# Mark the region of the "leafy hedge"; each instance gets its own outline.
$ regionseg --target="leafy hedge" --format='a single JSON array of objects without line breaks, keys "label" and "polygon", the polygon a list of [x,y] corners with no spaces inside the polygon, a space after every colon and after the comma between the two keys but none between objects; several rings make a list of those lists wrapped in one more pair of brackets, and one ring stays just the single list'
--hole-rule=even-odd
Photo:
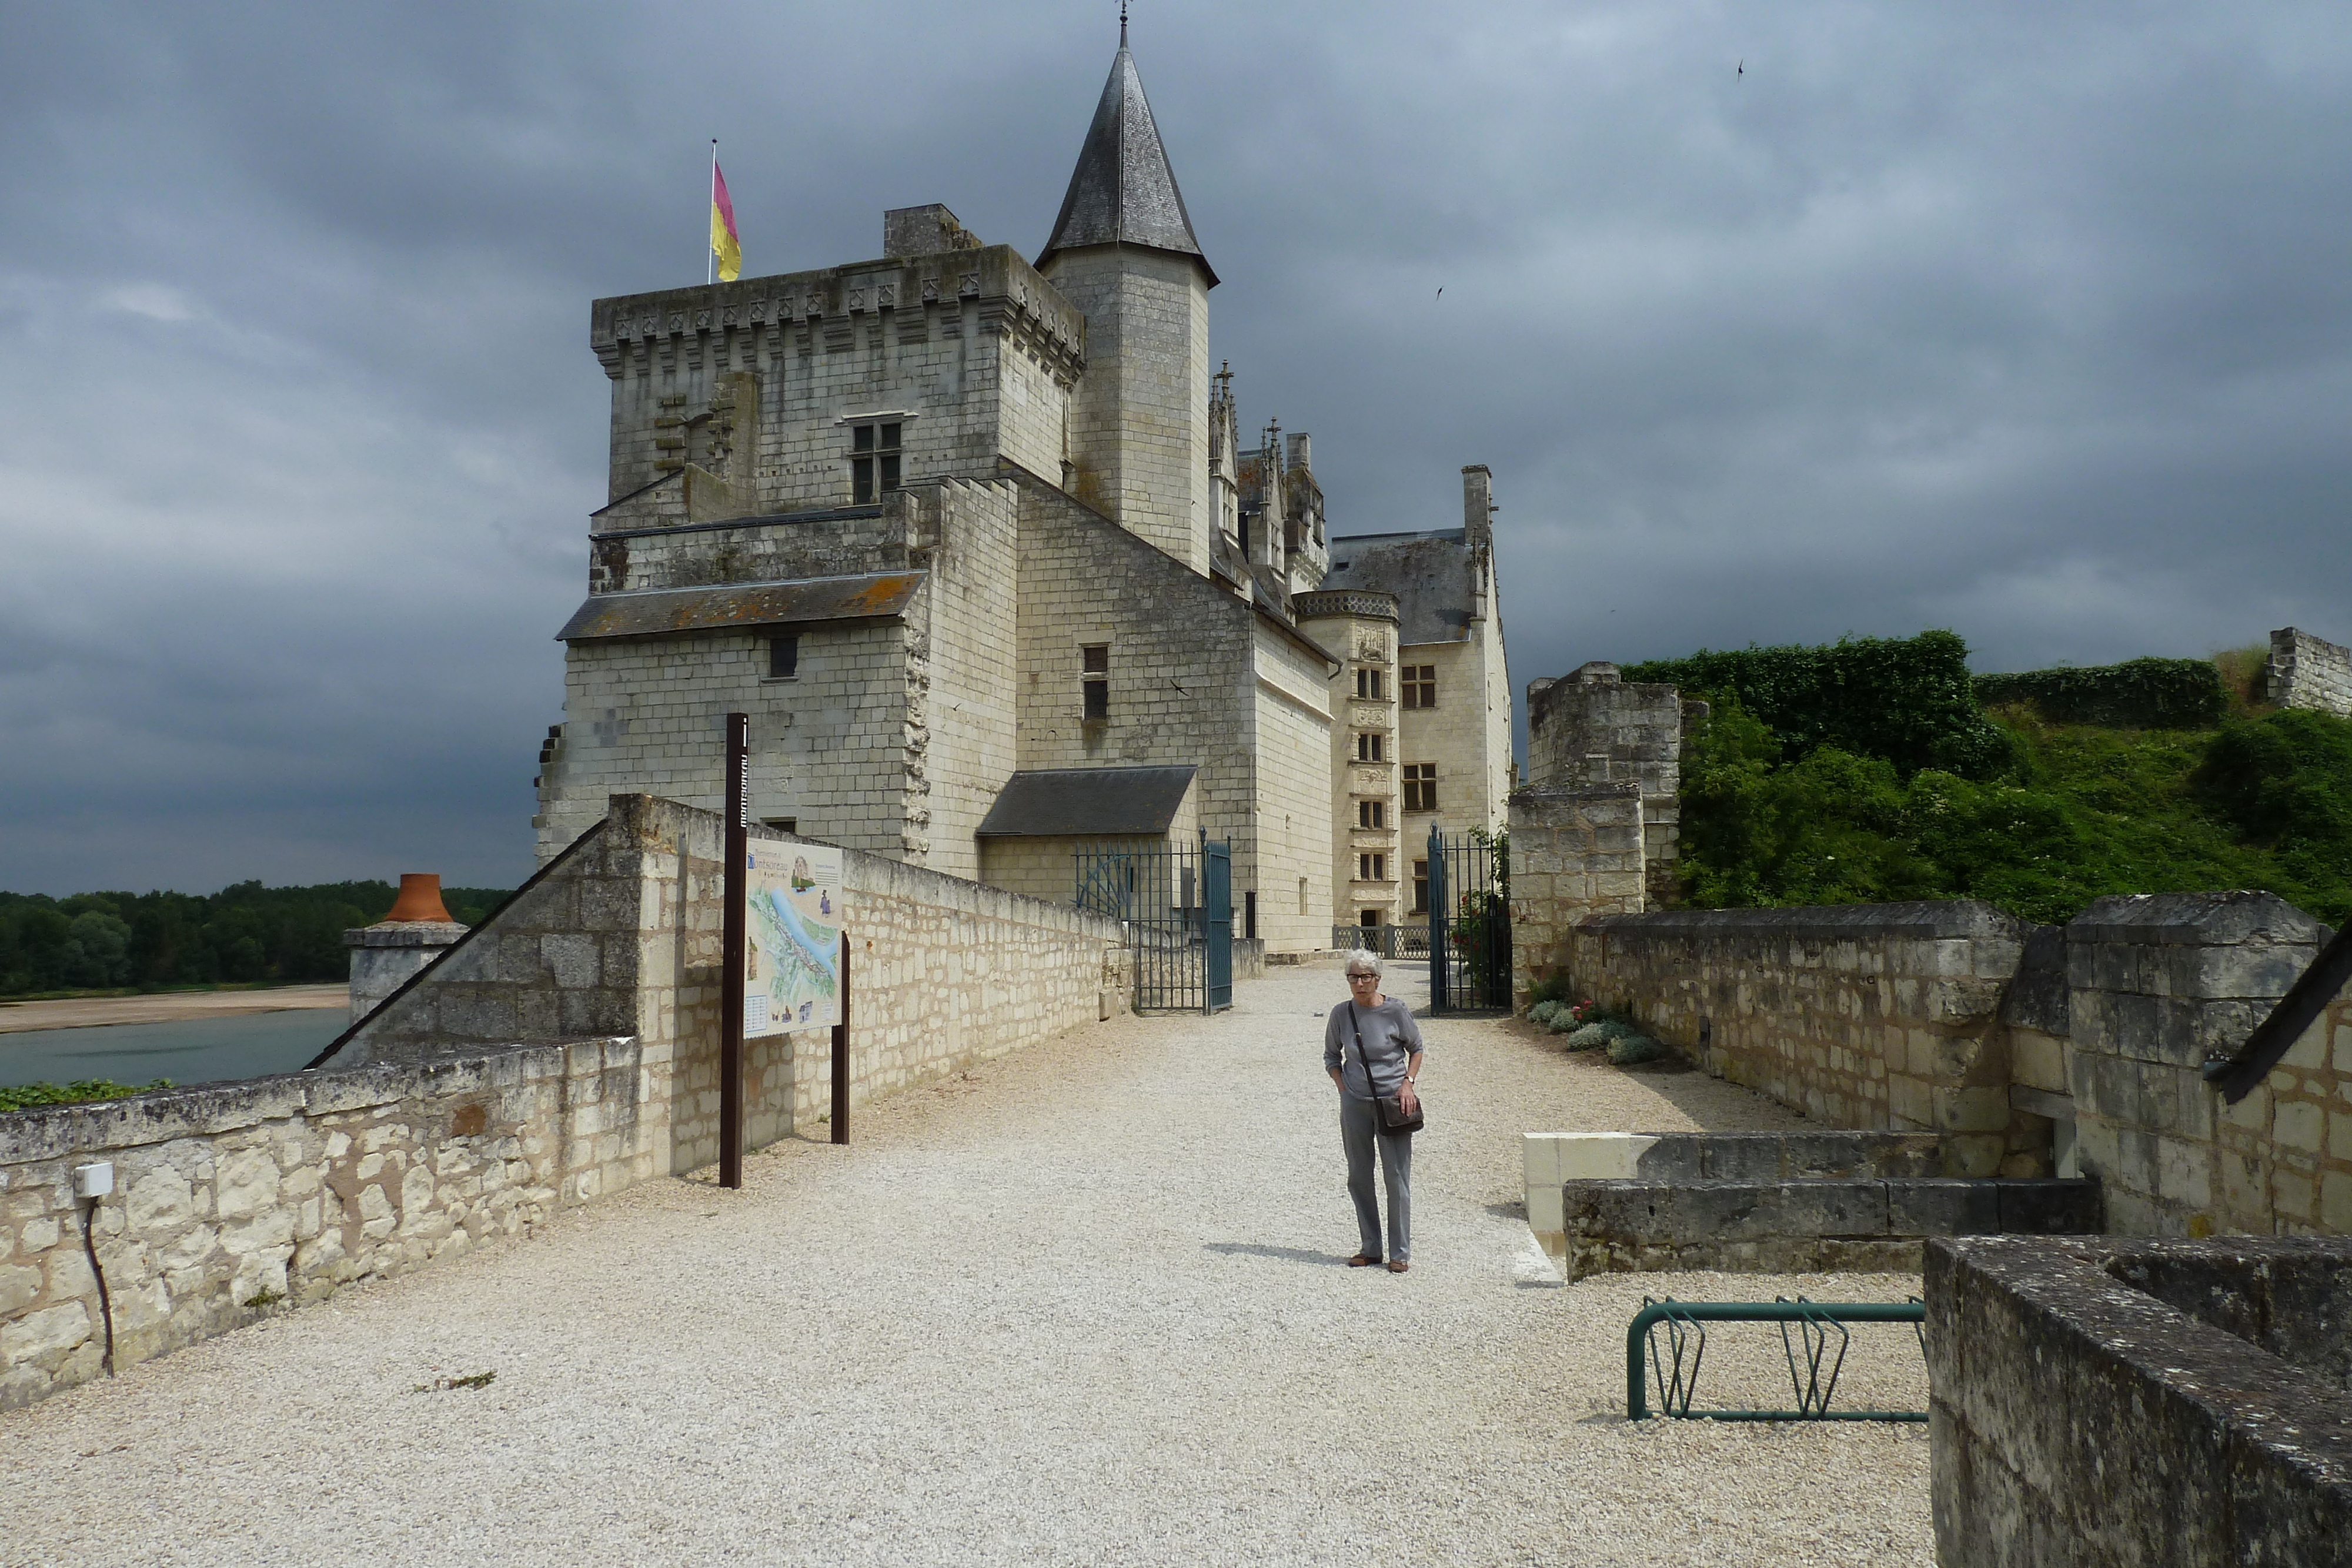
[{"label": "leafy hedge", "polygon": [[[390,883],[373,881],[269,889],[254,880],[205,896],[169,892],[80,894],[63,898],[0,893],[0,997],[79,989],[146,988],[222,983],[287,983],[343,979],[349,972],[341,932],[379,920],[391,909],[396,892]],[[443,897],[453,917],[477,925],[508,895],[502,890],[448,888]]]},{"label": "leafy hedge", "polygon": [[2014,767],[2014,751],[2004,732],[1983,714],[1968,667],[1964,640],[1949,631],[1930,631],[1910,638],[1847,638],[1828,646],[1781,645],[1721,652],[1703,650],[1685,658],[1647,662],[1624,668],[1625,681],[1675,684],[1688,695],[1738,706],[1769,730],[1781,750],[1797,759],[1824,747],[1886,760],[1904,778],[1929,768],[1972,779],[1998,778]]},{"label": "leafy hedge", "polygon": [[1734,703],[1721,706],[1685,750],[1681,866],[1688,902],[1699,907],[1774,906],[1978,897],[2034,922],[2063,923],[2103,894],[2265,888],[2332,925],[2352,920],[2352,721],[2297,709],[2202,732],[2055,725],[2026,708],[2002,725],[2019,764],[2011,779],[1976,781],[1931,768],[1905,776],[1890,760],[1825,746],[1790,758],[1773,732]]},{"label": "leafy hedge", "polygon": [[2229,709],[2229,695],[2220,669],[2211,660],[2148,658],[2106,666],[1977,675],[1973,682],[1978,698],[1987,706],[2030,702],[2046,720],[2063,724],[2085,724],[2130,728],[2204,729],[2221,724]]}]

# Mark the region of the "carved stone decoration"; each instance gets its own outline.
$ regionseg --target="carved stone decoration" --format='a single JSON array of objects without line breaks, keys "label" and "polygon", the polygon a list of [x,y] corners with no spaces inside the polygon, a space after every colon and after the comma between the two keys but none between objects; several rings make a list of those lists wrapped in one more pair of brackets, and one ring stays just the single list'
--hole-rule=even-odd
[{"label": "carved stone decoration", "polygon": [[672,313],[668,319],[668,329],[670,333],[675,334],[682,332],[685,327],[685,316],[681,313]]},{"label": "carved stone decoration", "polygon": [[695,324],[698,329],[708,329],[711,325],[711,313],[706,309],[696,312]]},{"label": "carved stone decoration", "polygon": [[750,308],[750,320],[755,323],[765,321],[769,303],[764,300],[753,302]]},{"label": "carved stone decoration", "polygon": [[940,279],[935,277],[922,278],[921,287],[921,299],[927,303],[936,302],[940,298]]},{"label": "carved stone decoration", "polygon": [[730,307],[725,308],[722,314],[720,324],[726,327],[732,327],[738,325],[738,313],[736,308]]},{"label": "carved stone decoration", "polygon": [[1355,660],[1364,663],[1386,663],[1385,639],[1379,632],[1370,629],[1358,629],[1355,637]]},{"label": "carved stone decoration", "polygon": [[862,311],[865,308],[866,291],[862,287],[851,289],[848,294],[848,309],[854,312]]},{"label": "carved stone decoration", "polygon": [[893,284],[882,284],[877,287],[877,308],[890,308],[895,306],[897,286]]},{"label": "carved stone decoration", "polygon": [[976,296],[980,291],[980,275],[976,272],[961,274],[959,293],[965,296]]}]

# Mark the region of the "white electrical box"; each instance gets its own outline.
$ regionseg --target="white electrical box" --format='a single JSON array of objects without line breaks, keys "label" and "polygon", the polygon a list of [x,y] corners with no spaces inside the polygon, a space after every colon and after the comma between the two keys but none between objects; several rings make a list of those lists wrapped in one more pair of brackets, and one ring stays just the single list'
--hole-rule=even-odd
[{"label": "white electrical box", "polygon": [[97,1198],[111,1194],[114,1186],[114,1167],[110,1162],[98,1162],[76,1166],[73,1171],[73,1186],[76,1197],[81,1198]]}]

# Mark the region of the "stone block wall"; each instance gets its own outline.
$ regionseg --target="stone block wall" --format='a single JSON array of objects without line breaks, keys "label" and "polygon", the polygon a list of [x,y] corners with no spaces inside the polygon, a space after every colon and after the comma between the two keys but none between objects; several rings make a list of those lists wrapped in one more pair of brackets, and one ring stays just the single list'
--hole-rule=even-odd
[{"label": "stone block wall", "polygon": [[[0,1115],[0,1408],[17,1406],[100,1375],[111,1325],[112,1360],[118,1369],[257,1320],[282,1303],[310,1304],[349,1283],[394,1275],[498,1237],[519,1236],[556,1211],[668,1169],[667,1108],[635,1040],[591,1039],[441,1061],[279,1076]],[[90,1206],[73,1197],[72,1168],[100,1160],[113,1164],[114,1192]],[[104,1306],[84,1248],[86,1218],[107,1291]]]},{"label": "stone block wall", "polygon": [[1630,781],[1591,788],[1529,788],[1512,793],[1508,802],[1512,866],[1510,912],[1513,932],[1513,1003],[1523,1009],[1535,983],[1570,964],[1577,925],[1593,915],[1638,913],[1645,906],[1643,805],[1638,784]]},{"label": "stone block wall", "polygon": [[2201,1568],[2343,1562],[2352,1532],[2352,1416],[2341,1324],[2352,1304],[2352,1250],[2342,1242],[2250,1239],[2211,1243],[2003,1238],[1930,1241],[1925,1260],[1932,1499],[1937,1562],[1948,1568]]},{"label": "stone block wall", "polygon": [[[2097,900],[2067,927],[2069,1064],[2080,1167],[2104,1184],[2113,1228],[2127,1234],[2182,1236],[2323,1228],[2323,1197],[2334,1192],[2332,1229],[2352,1228],[2352,1103],[2336,1098],[2336,1071],[2323,1040],[2312,1040],[2306,1066],[2281,1067],[2271,1083],[2225,1113],[2203,1066],[2242,1045],[2315,958],[2328,930],[2272,894],[2123,895]],[[2340,1113],[2345,1126],[2330,1150],[2326,1123]]]},{"label": "stone block wall", "polygon": [[[1679,762],[1686,716],[1678,688],[1667,684],[1624,684],[1615,664],[1592,661],[1563,678],[1529,683],[1528,784],[1539,788],[1590,788],[1629,781],[1638,784],[1643,805],[1645,872],[1650,903],[1660,905],[1674,899],[1679,840]],[[1687,707],[1704,715],[1704,705],[1694,703]]]},{"label": "stone block wall", "polygon": [[[971,879],[980,867],[973,830],[1013,769],[1014,622],[1001,601],[1003,585],[1013,580],[1018,532],[1014,490],[1006,482],[943,480],[891,493],[877,509],[780,522],[597,538],[597,592],[884,571],[920,571],[920,588],[898,619],[856,619],[574,643],[566,652],[566,724],[541,770],[540,850],[549,855],[601,816],[611,792],[641,790],[716,808],[721,802],[719,748],[724,714],[740,710],[752,716],[751,816],[791,821],[804,833]],[[772,676],[768,641],[778,634],[798,638],[798,667],[790,676]]]},{"label": "stone block wall", "polygon": [[2281,706],[2311,708],[2342,716],[2352,716],[2352,648],[2330,643],[2292,627],[2272,632],[2267,674],[2268,700]]},{"label": "stone block wall", "polygon": [[[1262,766],[1288,768],[1307,796],[1265,825],[1274,875],[1325,875],[1332,816],[1328,747],[1329,663],[1319,648],[1288,629],[1275,629],[1248,603],[1031,475],[1009,474],[1019,489],[1024,593],[1019,626],[1019,677],[1024,699],[1016,755],[1021,769],[1181,763],[1199,766],[1193,798],[1201,827],[1232,844],[1234,900],[1260,890],[1260,934],[1274,952],[1323,947],[1328,942],[1321,902],[1302,919],[1294,903],[1261,881]],[[1083,647],[1108,644],[1109,716],[1097,721],[1083,717]],[[1279,706],[1289,716],[1259,744],[1260,713]],[[1311,750],[1297,756],[1303,735],[1311,735]],[[1307,869],[1290,869],[1302,855],[1312,855]]]},{"label": "stone block wall", "polygon": [[[722,821],[718,813],[645,796],[614,796],[608,820],[532,880],[499,914],[332,1047],[319,1063],[426,1059],[497,1042],[588,1029],[635,1038],[655,1074],[648,1095],[675,1097],[669,1169],[692,1169],[716,1157]],[[1115,920],[853,851],[845,855],[844,927],[850,933],[852,1104],[1100,1018],[1106,995],[1127,998],[1125,933]],[[751,1040],[745,1045],[747,1140],[754,1147],[826,1114],[831,1103],[830,1031],[814,1030]],[[753,837],[781,841],[787,837],[755,829]]]},{"label": "stone block wall", "polygon": [[[95,1214],[100,1263],[114,1296],[118,1361],[142,1359],[247,1322],[280,1299],[307,1303],[348,1282],[411,1269],[631,1183],[705,1166],[718,1155],[721,818],[676,802],[621,796],[606,820],[545,866],[495,915],[415,977],[300,1074],[0,1115],[0,1406],[31,1399],[97,1373],[104,1329],[69,1188],[73,1166],[112,1159],[118,1191]],[[1118,923],[868,854],[848,853],[842,904],[849,943],[852,1105],[1124,1010],[1134,981]],[[746,1143],[755,1149],[830,1114],[831,1030],[810,1030],[745,1042]]]},{"label": "stone block wall", "polygon": [[[1208,280],[1199,261],[1171,253],[1126,246],[1088,246],[1055,253],[1045,264],[1050,285],[1084,315],[1086,369],[1070,402],[1067,430],[1072,493],[1205,578],[1215,528],[1210,492]],[[1052,476],[1059,470],[1008,453],[1035,473]]]},{"label": "stone block wall", "polygon": [[997,245],[599,300],[592,308],[591,345],[612,381],[610,497],[616,502],[706,456],[697,444],[705,418],[735,377],[755,377],[760,413],[755,424],[738,406],[730,450],[751,448],[747,513],[846,506],[852,499],[848,420],[861,414],[898,416],[907,482],[986,472],[1001,455],[1048,475],[1056,474],[1087,329],[1081,313],[1011,247]]},{"label": "stone block wall", "polygon": [[1986,904],[1958,901],[1809,909],[1678,911],[1593,916],[1575,925],[1547,954],[1583,997],[1629,1006],[1646,1029],[1716,1074],[1759,1090],[1835,1129],[1932,1130],[1943,1139],[1945,1174],[1959,1176],[2050,1175],[2050,1123],[2012,1105],[2007,1038],[1997,1013],[2030,928]]}]

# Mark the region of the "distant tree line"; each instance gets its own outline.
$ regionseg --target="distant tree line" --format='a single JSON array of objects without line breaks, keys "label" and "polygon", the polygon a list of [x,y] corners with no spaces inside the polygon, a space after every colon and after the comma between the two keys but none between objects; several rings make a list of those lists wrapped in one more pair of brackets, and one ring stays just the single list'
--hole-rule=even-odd
[{"label": "distant tree line", "polygon": [[[288,983],[341,980],[349,974],[342,932],[380,920],[391,910],[397,889],[380,880],[270,889],[252,880],[205,896],[168,892],[79,894],[62,898],[0,892],[0,997],[85,989],[155,989],[220,983]],[[444,901],[453,918],[476,925],[509,895],[506,889],[444,888]]]}]

